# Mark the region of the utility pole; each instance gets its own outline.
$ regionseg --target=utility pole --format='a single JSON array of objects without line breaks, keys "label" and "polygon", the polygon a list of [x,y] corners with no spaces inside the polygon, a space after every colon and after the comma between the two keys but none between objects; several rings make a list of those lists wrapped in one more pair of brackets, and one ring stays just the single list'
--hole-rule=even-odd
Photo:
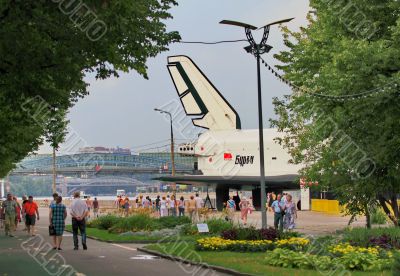
[{"label": "utility pole", "polygon": [[[260,68],[260,56],[265,53],[268,53],[272,48],[272,46],[268,45],[267,41],[269,34],[270,28],[272,25],[286,23],[292,20],[293,18],[278,21],[268,24],[263,27],[259,28],[249,24],[235,21],[227,20],[222,20],[219,24],[224,24],[236,26],[244,28],[246,35],[247,39],[250,44],[249,46],[245,47],[246,52],[251,54],[255,56],[257,61],[257,66],[258,108],[259,143],[260,169],[260,177],[261,199],[261,206],[262,228],[267,228],[266,200],[266,191],[265,170],[264,153],[263,122],[262,99],[261,79]],[[258,45],[255,41],[252,34],[252,30],[256,30],[263,29],[264,31],[262,39]]]},{"label": "utility pole", "polygon": [[[174,144],[173,125],[173,120],[172,115],[170,112],[155,108],[154,110],[159,112],[162,113],[169,115],[170,121],[170,136],[171,144],[170,148],[171,152],[171,167],[172,165],[171,171],[171,175],[174,176],[175,176],[175,171],[176,173],[175,167],[174,148]],[[176,182],[174,185],[173,191],[175,199],[176,199]]]}]

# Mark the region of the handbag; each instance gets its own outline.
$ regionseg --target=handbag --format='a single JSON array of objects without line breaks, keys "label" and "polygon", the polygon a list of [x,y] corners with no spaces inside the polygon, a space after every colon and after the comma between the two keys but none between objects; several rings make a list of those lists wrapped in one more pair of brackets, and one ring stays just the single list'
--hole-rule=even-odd
[{"label": "handbag", "polygon": [[49,225],[49,235],[51,236],[55,236],[56,234],[55,227],[53,225]]}]

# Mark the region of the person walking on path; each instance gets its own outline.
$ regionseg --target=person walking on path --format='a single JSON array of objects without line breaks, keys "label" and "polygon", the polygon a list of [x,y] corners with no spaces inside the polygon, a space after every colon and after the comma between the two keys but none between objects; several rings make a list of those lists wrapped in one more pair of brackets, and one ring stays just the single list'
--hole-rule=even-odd
[{"label": "person walking on path", "polygon": [[65,220],[67,216],[66,206],[62,203],[62,197],[58,196],[55,203],[52,203],[49,212],[49,219],[50,225],[54,226],[55,234],[53,237],[53,249],[56,250],[56,249],[61,250],[61,246],[62,238],[65,227]]},{"label": "person walking on path", "polygon": [[163,196],[161,201],[160,202],[160,217],[163,217],[168,216],[168,213],[167,204],[166,198],[167,197]]},{"label": "person walking on path", "polygon": [[196,221],[199,222],[200,220],[200,208],[201,210],[204,206],[204,200],[200,197],[198,193],[196,193],[195,202],[196,200],[196,212],[195,210]]},{"label": "person walking on path", "polygon": [[284,228],[287,230],[291,230],[295,228],[295,219],[297,219],[297,215],[296,206],[293,202],[292,199],[292,195],[288,194],[287,193],[286,200],[287,202],[285,203],[284,208],[285,213],[284,220]]},{"label": "person walking on path", "polygon": [[13,199],[11,193],[7,194],[7,200],[5,200],[2,204],[2,208],[3,216],[5,220],[5,235],[13,238],[12,231],[14,231],[17,208],[17,204],[16,203]]},{"label": "person walking on path", "polygon": [[88,215],[88,211],[86,203],[81,199],[80,198],[80,192],[75,192],[74,194],[74,198],[71,204],[71,210],[70,214],[72,218],[73,239],[74,245],[74,250],[78,250],[79,249],[78,236],[78,229],[79,229],[81,236],[82,245],[84,250],[87,250],[86,235],[86,216]]},{"label": "person walking on path", "polygon": [[124,215],[126,217],[130,216],[129,215],[130,206],[130,202],[128,197],[126,197],[123,205]]},{"label": "person walking on path", "polygon": [[283,226],[284,210],[285,203],[283,202],[281,194],[278,194],[275,201],[274,200],[271,206],[271,207],[274,211],[274,225],[275,229],[279,229],[281,231],[283,230]]},{"label": "person walking on path", "polygon": [[18,223],[22,222],[21,221],[21,205],[20,205],[16,196],[14,196],[13,199],[16,202],[17,206],[16,210],[15,225],[14,231],[16,231],[18,227]]},{"label": "person walking on path", "polygon": [[22,195],[22,204],[21,208],[22,207],[21,211],[22,219],[24,223],[24,227],[23,231],[27,231],[26,216],[24,209],[24,206],[27,201],[28,203],[28,198],[25,194],[23,197]]},{"label": "person walking on path", "polygon": [[242,220],[244,225],[247,225],[247,217],[250,210],[250,203],[247,199],[246,197],[242,197],[242,198],[239,204],[239,207],[241,211],[241,220]]},{"label": "person walking on path", "polygon": [[87,196],[86,203],[88,210],[87,220],[88,219],[90,219],[90,212],[92,208],[92,202],[89,196],[88,198]]},{"label": "person walking on path", "polygon": [[175,217],[177,213],[176,211],[177,206],[176,202],[175,197],[173,194],[170,199],[169,210],[170,215]]},{"label": "person walking on path", "polygon": [[53,196],[53,199],[50,204],[49,207],[49,208],[53,207],[51,206],[56,204],[56,201],[59,195],[57,194],[59,193],[53,193],[52,198]]},{"label": "person walking on path", "polygon": [[38,220],[40,219],[39,214],[38,207],[37,203],[33,201],[33,196],[29,195],[28,200],[24,205],[24,210],[26,223],[28,234],[32,236],[35,236],[35,229],[36,219]]},{"label": "person walking on path", "polygon": [[236,204],[235,201],[234,201],[232,196],[230,196],[228,201],[227,202],[226,206],[227,210],[227,214],[228,220],[233,221],[236,208]]},{"label": "person walking on path", "polygon": [[93,214],[94,218],[98,218],[99,206],[99,200],[98,202],[97,197],[95,197],[93,203]]},{"label": "person walking on path", "polygon": [[182,217],[180,216],[184,216],[185,212],[185,201],[183,196],[181,196],[179,201],[177,201],[178,203],[179,216]]},{"label": "person walking on path", "polygon": [[190,200],[187,201],[187,207],[186,209],[188,210],[189,216],[193,224],[198,222],[196,214],[197,212],[197,208],[196,201],[193,195],[192,197],[191,195]]},{"label": "person walking on path", "polygon": [[159,195],[157,195],[157,197],[155,201],[155,208],[157,212],[158,216],[161,216],[160,211],[160,204],[161,200]]}]

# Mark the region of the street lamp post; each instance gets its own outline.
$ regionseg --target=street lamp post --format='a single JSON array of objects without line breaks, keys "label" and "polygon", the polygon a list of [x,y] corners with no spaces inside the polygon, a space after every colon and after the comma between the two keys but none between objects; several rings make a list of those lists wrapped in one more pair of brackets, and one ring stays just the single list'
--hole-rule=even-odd
[{"label": "street lamp post", "polygon": [[267,228],[266,200],[266,188],[265,173],[264,150],[263,127],[262,97],[261,81],[260,66],[260,56],[265,53],[268,53],[273,47],[267,44],[267,40],[269,35],[270,27],[273,25],[285,23],[290,21],[294,18],[290,18],[274,22],[266,25],[258,29],[263,29],[264,31],[262,39],[258,45],[255,41],[252,34],[252,30],[256,30],[258,28],[249,24],[235,21],[227,20],[222,20],[219,24],[224,24],[236,26],[244,28],[246,35],[247,39],[250,44],[249,46],[245,47],[245,51],[255,56],[257,61],[257,74],[258,96],[258,106],[259,144],[260,166],[260,176],[261,198],[261,208],[262,224],[262,228]]},{"label": "street lamp post", "polygon": [[171,145],[171,167],[172,165],[171,174],[173,176],[175,176],[175,168],[174,151],[174,144],[173,127],[173,120],[172,115],[170,112],[166,111],[156,108],[154,110],[159,112],[161,113],[168,114],[170,118],[170,127]]}]

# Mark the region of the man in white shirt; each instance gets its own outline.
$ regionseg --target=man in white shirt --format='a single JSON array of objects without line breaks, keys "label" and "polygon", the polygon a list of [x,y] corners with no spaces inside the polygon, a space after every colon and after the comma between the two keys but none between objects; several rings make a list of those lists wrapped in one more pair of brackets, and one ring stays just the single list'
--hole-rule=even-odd
[{"label": "man in white shirt", "polygon": [[74,198],[71,204],[71,212],[70,212],[72,219],[73,238],[74,244],[74,250],[78,250],[78,228],[79,230],[81,235],[82,241],[82,245],[84,250],[87,250],[86,237],[86,219],[85,219],[89,212],[88,213],[88,208],[86,202],[80,199],[80,192],[75,192],[74,194]]}]

